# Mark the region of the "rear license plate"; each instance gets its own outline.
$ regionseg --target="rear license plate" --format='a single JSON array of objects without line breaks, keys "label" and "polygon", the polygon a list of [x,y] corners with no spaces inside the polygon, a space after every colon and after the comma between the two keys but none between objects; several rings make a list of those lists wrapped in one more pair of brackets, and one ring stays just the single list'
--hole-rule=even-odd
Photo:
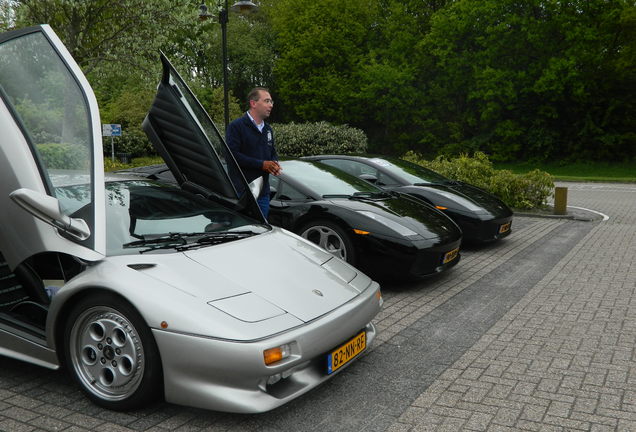
[{"label": "rear license plate", "polygon": [[453,260],[458,256],[459,248],[459,247],[448,252],[444,255],[443,262],[441,263],[445,264]]},{"label": "rear license plate", "polygon": [[510,222],[500,225],[499,230],[499,234],[505,233],[505,232],[509,231],[511,226],[511,222]]},{"label": "rear license plate", "polygon": [[366,332],[362,331],[344,344],[334,350],[327,355],[327,373],[330,374],[334,372],[346,364],[350,361],[366,348]]}]

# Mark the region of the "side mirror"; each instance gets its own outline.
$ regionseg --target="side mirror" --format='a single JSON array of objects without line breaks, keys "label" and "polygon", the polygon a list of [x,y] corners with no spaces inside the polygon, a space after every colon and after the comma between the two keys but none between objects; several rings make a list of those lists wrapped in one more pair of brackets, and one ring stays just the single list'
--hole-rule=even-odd
[{"label": "side mirror", "polygon": [[358,177],[361,179],[374,184],[378,181],[376,180],[378,180],[376,176],[371,174],[362,174]]},{"label": "side mirror", "polygon": [[10,193],[10,198],[17,204],[25,210],[37,218],[73,237],[79,240],[86,240],[91,234],[88,224],[82,219],[69,217],[60,210],[59,202],[56,198],[25,188],[21,188]]},{"label": "side mirror", "polygon": [[262,177],[259,177],[250,182],[248,186],[254,198],[258,198],[263,187],[264,182]]},{"label": "side mirror", "polygon": [[276,199],[278,200],[271,200],[270,203],[270,207],[272,208],[276,208],[280,209],[289,207],[289,203],[288,205],[286,202]]}]

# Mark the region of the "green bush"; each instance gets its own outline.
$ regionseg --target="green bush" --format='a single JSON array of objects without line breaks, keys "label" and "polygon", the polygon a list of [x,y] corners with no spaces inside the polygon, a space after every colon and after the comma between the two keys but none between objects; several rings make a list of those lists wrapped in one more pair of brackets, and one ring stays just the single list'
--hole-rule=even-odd
[{"label": "green bush", "polygon": [[509,206],[516,209],[527,209],[544,207],[548,198],[553,194],[554,186],[553,178],[549,173],[536,169],[525,174],[515,174],[508,170],[499,170],[495,169],[485,153],[479,152],[474,153],[473,157],[463,154],[457,157],[451,158],[440,156],[432,161],[423,160],[420,156],[411,151],[402,156],[407,160],[421,165],[452,179],[466,182],[488,191],[501,199]]},{"label": "green bush", "polygon": [[333,125],[326,122],[318,122],[316,123],[305,123],[299,124],[293,123],[273,125],[275,135],[277,152],[280,156],[293,157],[333,153],[341,154],[354,153],[364,153],[367,148],[367,138],[362,130],[345,125]]},{"label": "green bush", "polygon": [[132,159],[129,163],[123,163],[117,158],[113,161],[110,156],[104,156],[104,170],[107,172],[137,167],[160,164],[163,164],[164,162],[162,158],[158,156],[149,156],[136,158]]},{"label": "green bush", "polygon": [[76,169],[80,170],[89,168],[90,160],[87,148],[83,146],[79,145],[56,143],[37,144],[38,151],[47,169]]}]

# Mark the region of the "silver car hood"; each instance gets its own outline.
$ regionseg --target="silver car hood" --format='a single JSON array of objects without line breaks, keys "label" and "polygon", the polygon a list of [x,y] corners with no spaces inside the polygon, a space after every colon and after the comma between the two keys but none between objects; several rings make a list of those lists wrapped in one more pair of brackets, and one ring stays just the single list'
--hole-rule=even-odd
[{"label": "silver car hood", "polygon": [[[277,307],[281,313],[287,312],[306,323],[329,312],[347,302],[359,294],[362,287],[355,287],[349,284],[359,273],[352,267],[298,236],[276,227],[271,232],[219,245],[189,251],[182,253],[192,261],[173,262],[177,257],[173,254],[152,256],[158,266],[144,271],[146,275],[153,277],[203,301],[243,321],[254,322],[264,319],[263,309],[270,309],[273,317]],[[232,305],[242,304],[239,308],[229,308],[227,299],[238,299]],[[238,303],[242,295],[247,301]]]}]

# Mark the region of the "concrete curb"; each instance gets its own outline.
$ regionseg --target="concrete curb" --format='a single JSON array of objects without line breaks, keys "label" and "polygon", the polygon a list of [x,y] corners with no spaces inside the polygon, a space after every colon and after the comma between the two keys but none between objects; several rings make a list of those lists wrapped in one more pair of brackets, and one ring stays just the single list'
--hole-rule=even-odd
[{"label": "concrete curb", "polygon": [[549,205],[546,209],[534,210],[513,210],[514,216],[562,219],[567,219],[591,222],[603,220],[603,216],[599,213],[580,208],[576,208],[568,206],[567,209],[567,214],[563,215],[557,215],[553,214],[553,206]]}]

